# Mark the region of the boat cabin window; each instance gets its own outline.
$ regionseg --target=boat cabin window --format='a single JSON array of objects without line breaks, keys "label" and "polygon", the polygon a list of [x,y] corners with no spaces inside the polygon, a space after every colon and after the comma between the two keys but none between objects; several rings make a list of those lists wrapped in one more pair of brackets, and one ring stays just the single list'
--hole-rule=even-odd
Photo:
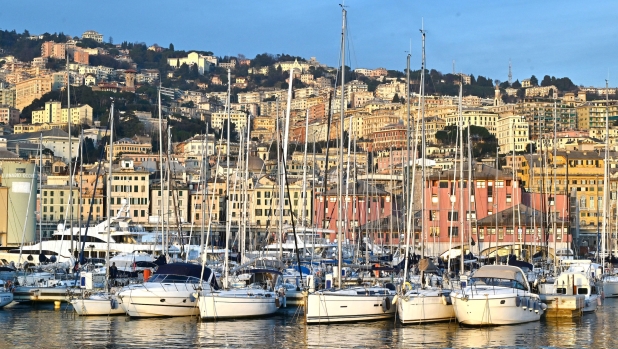
[{"label": "boat cabin window", "polygon": [[494,286],[514,288],[524,290],[528,289],[520,282],[515,280],[496,278],[487,277],[483,278],[472,278],[473,285],[480,286],[485,285],[490,286]]},{"label": "boat cabin window", "polygon": [[587,295],[588,293],[588,289],[586,288],[578,288],[577,292],[579,296],[580,295]]}]

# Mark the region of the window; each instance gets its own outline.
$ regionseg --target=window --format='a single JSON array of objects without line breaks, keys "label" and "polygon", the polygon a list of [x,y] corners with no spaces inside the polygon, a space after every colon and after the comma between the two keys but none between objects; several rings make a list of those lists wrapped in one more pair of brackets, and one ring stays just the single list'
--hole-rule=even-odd
[{"label": "window", "polygon": [[439,186],[441,188],[448,188],[449,186],[448,187],[448,182],[446,181],[440,181]]},{"label": "window", "polygon": [[589,202],[590,206],[589,206],[591,209],[594,208],[594,199],[596,199],[592,196],[589,197]]},{"label": "window", "polygon": [[438,221],[439,219],[439,211],[435,210],[430,210],[430,221]]},{"label": "window", "polygon": [[255,216],[262,216],[262,210],[260,209],[256,209],[255,212]]},{"label": "window", "polygon": [[506,197],[506,202],[508,203],[512,202],[512,199],[511,194],[507,194]]},{"label": "window", "polygon": [[430,227],[430,236],[433,237],[439,237],[439,227]]},{"label": "window", "polygon": [[586,208],[586,199],[583,195],[580,199],[580,208]]},{"label": "window", "polygon": [[509,235],[513,235],[513,229],[514,228],[510,227],[506,229],[506,234]]},{"label": "window", "polygon": [[485,181],[480,180],[478,181],[477,182],[477,188],[485,188]]},{"label": "window", "polygon": [[452,237],[457,237],[458,235],[458,233],[459,227],[449,227],[449,236]]},{"label": "window", "polygon": [[141,210],[140,215],[141,217],[145,217],[145,210]]},{"label": "window", "polygon": [[476,212],[474,211],[467,211],[466,216],[466,217],[468,221],[473,220],[473,221],[476,220]]},{"label": "window", "polygon": [[449,211],[448,214],[448,221],[457,221],[458,219],[458,212],[456,211]]}]

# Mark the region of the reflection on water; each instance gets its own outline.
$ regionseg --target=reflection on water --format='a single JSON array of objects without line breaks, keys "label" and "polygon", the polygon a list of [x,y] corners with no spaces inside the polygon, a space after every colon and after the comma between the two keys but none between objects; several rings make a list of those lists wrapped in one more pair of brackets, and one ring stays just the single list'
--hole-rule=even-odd
[{"label": "reflection on water", "polygon": [[1,347],[67,347],[99,347],[114,348],[119,347],[150,348],[155,347],[178,348],[194,347],[199,348],[433,348],[523,347],[576,348],[618,348],[618,338],[614,319],[618,317],[618,300],[607,300],[598,312],[573,321],[551,319],[522,325],[487,328],[463,328],[454,323],[402,326],[392,320],[369,323],[306,326],[296,312],[296,308],[289,308],[270,318],[232,321],[201,322],[194,318],[130,319],[123,317],[74,317],[69,309],[54,310],[52,305],[33,306],[13,304],[0,311],[0,322],[3,326]]}]

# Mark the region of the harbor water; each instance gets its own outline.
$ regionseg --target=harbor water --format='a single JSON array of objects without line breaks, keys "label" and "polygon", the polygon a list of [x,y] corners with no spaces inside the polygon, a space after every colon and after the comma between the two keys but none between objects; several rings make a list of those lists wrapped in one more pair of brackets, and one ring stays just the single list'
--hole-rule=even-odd
[{"label": "harbor water", "polygon": [[596,313],[588,314],[577,320],[544,319],[539,322],[518,325],[487,328],[462,328],[454,322],[448,323],[403,326],[393,320],[368,323],[306,326],[297,308],[286,308],[270,318],[232,321],[200,322],[196,317],[176,318],[131,319],[124,316],[106,317],[74,317],[72,308],[63,303],[59,310],[54,310],[53,304],[32,306],[14,303],[0,310],[0,322],[3,328],[0,348],[479,348],[483,347],[522,348],[618,348],[618,341],[616,321],[618,317],[618,299],[608,299]]}]

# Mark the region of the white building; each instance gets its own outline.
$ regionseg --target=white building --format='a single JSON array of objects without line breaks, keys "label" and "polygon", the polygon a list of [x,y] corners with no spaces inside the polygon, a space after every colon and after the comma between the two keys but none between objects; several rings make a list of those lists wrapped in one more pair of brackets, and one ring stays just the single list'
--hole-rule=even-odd
[{"label": "white building", "polygon": [[82,40],[85,39],[91,39],[97,42],[102,43],[103,41],[103,35],[93,30],[88,30],[82,34]]},{"label": "white building", "polygon": [[203,76],[205,72],[209,71],[211,63],[207,56],[203,56],[195,52],[190,52],[187,57],[181,58],[168,58],[168,65],[175,69],[179,68],[183,64],[187,64],[188,66],[197,65],[199,74]]},{"label": "white building", "polygon": [[511,154],[515,148],[515,152],[522,152],[526,151],[526,147],[530,143],[529,138],[529,125],[524,116],[512,115],[510,116],[505,116],[498,119],[496,125],[497,131],[496,135],[500,149],[500,154]]}]

